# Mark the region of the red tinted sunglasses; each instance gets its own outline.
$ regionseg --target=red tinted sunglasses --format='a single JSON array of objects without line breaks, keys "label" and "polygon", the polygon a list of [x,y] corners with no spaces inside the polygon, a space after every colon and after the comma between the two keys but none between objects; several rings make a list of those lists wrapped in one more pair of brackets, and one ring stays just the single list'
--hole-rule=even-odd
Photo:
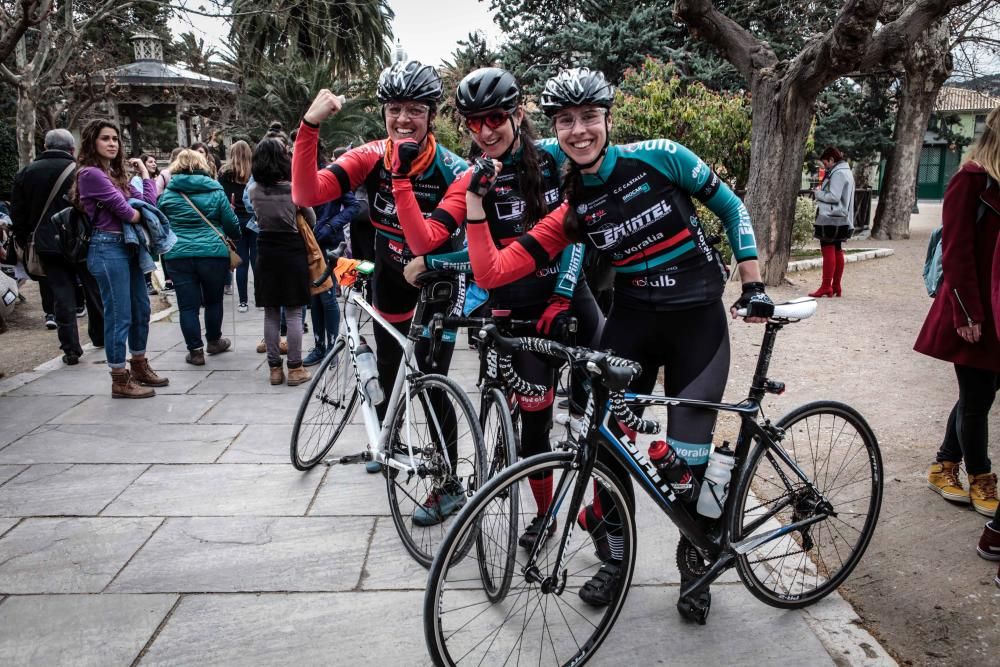
[{"label": "red tinted sunglasses", "polygon": [[484,116],[468,117],[465,120],[466,125],[469,130],[474,133],[480,133],[484,124],[491,129],[496,130],[505,124],[510,117],[509,113],[501,111],[494,111]]}]

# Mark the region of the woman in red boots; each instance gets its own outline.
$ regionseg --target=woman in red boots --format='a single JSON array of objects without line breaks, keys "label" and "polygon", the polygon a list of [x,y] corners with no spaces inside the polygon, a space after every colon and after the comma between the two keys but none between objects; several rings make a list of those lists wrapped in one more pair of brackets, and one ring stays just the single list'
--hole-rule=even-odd
[{"label": "woman in red boots", "polygon": [[814,227],[814,237],[820,240],[823,260],[822,271],[822,283],[819,289],[809,295],[813,297],[838,297],[842,295],[841,279],[843,274],[845,259],[842,243],[852,235],[853,229],[855,184],[852,171],[841,151],[835,147],[827,147],[819,158],[826,172],[824,179],[814,193],[818,205],[817,218]]}]

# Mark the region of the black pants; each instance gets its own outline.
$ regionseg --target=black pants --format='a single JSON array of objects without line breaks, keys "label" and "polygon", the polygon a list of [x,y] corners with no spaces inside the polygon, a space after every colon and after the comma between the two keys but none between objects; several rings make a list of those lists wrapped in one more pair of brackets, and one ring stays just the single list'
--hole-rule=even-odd
[{"label": "black pants", "polygon": [[943,442],[937,454],[937,461],[964,462],[968,474],[975,475],[991,472],[991,463],[988,453],[988,416],[997,392],[1000,388],[1000,375],[991,371],[955,364],[954,366],[959,386],[959,397],[949,416]]},{"label": "black pants", "polygon": [[57,325],[60,348],[66,354],[82,354],[75,311],[77,306],[78,281],[82,288],[88,315],[88,334],[92,343],[97,346],[104,346],[104,327],[103,308],[98,284],[84,264],[71,264],[60,256],[39,254],[46,273],[45,281],[51,296],[51,302]]},{"label": "black pants", "polygon": [[[49,280],[48,276],[32,277],[38,284],[44,315],[55,314],[54,295]],[[43,269],[45,266],[43,259]],[[40,253],[39,258],[43,256]]]}]

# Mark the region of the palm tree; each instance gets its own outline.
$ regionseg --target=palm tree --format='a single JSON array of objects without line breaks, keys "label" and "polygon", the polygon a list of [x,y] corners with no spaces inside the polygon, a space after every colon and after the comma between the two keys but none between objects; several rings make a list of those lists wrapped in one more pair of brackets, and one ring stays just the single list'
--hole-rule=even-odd
[{"label": "palm tree", "polygon": [[392,41],[391,22],[394,15],[386,0],[232,0],[233,19],[230,37],[240,43],[239,60],[255,68],[268,63],[292,64],[296,59],[326,61],[334,76],[345,78],[378,70],[389,60]]},{"label": "palm tree", "polygon": [[174,53],[179,61],[183,63],[189,71],[210,75],[218,75],[218,67],[216,63],[210,61],[219,53],[214,47],[207,47],[204,40],[197,37],[191,32],[185,32],[180,35],[179,41],[174,44]]}]

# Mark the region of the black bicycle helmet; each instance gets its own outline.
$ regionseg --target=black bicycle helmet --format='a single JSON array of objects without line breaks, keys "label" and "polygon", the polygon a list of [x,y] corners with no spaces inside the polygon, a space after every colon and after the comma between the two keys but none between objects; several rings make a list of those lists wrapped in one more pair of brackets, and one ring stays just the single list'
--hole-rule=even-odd
[{"label": "black bicycle helmet", "polygon": [[599,106],[610,109],[614,101],[614,88],[605,78],[602,72],[585,68],[571,68],[560,72],[546,81],[540,100],[543,112],[550,117],[564,108],[589,105]]},{"label": "black bicycle helmet", "polygon": [[494,109],[500,109],[509,113],[515,112],[520,103],[520,93],[518,85],[513,74],[503,69],[490,67],[475,70],[462,79],[457,88],[455,96],[457,110],[464,115],[472,114]]},{"label": "black bicycle helmet", "polygon": [[384,104],[390,101],[412,101],[435,105],[440,99],[442,95],[442,85],[440,77],[433,67],[414,60],[403,62],[397,62],[382,71],[377,84],[377,98],[380,103]]}]

